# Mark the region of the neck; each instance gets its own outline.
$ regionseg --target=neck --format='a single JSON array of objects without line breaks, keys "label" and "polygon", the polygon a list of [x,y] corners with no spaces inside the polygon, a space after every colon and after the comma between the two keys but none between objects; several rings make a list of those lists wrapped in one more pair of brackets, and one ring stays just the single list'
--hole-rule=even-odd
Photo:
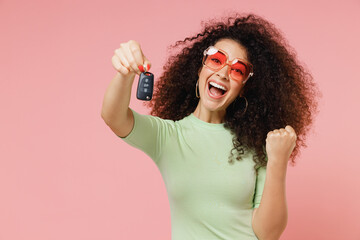
[{"label": "neck", "polygon": [[196,117],[205,122],[217,124],[225,122],[224,121],[224,119],[226,112],[225,110],[217,111],[210,111],[206,109],[205,109],[199,104],[198,103],[197,107],[193,113]]}]

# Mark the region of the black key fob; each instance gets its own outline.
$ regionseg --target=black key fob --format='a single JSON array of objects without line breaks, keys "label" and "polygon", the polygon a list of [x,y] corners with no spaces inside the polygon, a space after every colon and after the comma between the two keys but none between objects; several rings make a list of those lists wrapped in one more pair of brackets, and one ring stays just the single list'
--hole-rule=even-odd
[{"label": "black key fob", "polygon": [[148,101],[152,99],[153,91],[154,76],[152,73],[148,72],[142,72],[140,75],[137,90],[137,98],[140,100]]}]

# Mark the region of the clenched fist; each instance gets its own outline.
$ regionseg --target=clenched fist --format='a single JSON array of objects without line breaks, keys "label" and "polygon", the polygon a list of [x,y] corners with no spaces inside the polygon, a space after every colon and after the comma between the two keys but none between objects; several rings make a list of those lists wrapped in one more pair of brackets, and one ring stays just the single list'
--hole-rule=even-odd
[{"label": "clenched fist", "polygon": [[277,162],[286,164],[292,152],[296,145],[296,142],[297,136],[293,128],[289,125],[288,125],[284,128],[278,129],[268,132],[266,140],[266,150],[269,162],[271,161],[275,161]]}]

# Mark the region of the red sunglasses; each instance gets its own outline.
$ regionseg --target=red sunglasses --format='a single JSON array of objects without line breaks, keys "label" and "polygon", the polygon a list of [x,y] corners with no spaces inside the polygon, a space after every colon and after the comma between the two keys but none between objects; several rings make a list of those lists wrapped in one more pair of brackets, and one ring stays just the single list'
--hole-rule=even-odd
[{"label": "red sunglasses", "polygon": [[245,84],[249,77],[253,76],[253,68],[252,64],[240,58],[236,58],[229,63],[228,60],[228,54],[224,51],[213,46],[209,46],[204,52],[204,55],[202,63],[213,71],[217,71],[221,69],[226,65],[230,65],[229,71],[229,75],[233,80],[241,82]]}]

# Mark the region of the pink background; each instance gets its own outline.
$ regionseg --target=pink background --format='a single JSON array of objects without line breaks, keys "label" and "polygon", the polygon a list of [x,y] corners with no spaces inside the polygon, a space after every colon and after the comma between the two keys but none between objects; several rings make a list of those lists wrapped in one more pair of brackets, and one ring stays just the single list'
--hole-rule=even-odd
[{"label": "pink background", "polygon": [[[168,46],[198,32],[201,28],[200,21],[223,15],[228,9],[259,14],[275,24],[297,51],[299,59],[307,65],[321,89],[323,96],[319,105],[320,111],[313,130],[308,139],[308,148],[304,149],[296,167],[288,167],[287,182],[287,196],[289,212],[289,222],[281,239],[303,240],[308,239],[360,239],[359,170],[360,165],[358,154],[360,83],[359,63],[360,49],[360,4],[358,0],[336,1],[258,1],[223,0],[219,1],[128,1],[19,1],[2,0],[0,4],[0,107],[1,111],[0,132],[0,239],[5,240],[122,239],[170,239],[170,210],[165,187],[156,165],[143,153],[127,145],[118,138],[103,121],[100,115],[103,98],[107,87],[115,73],[110,61],[115,49],[123,42],[133,39],[140,43],[145,54],[152,63],[152,72],[159,77],[166,59]],[[136,79],[130,106],[141,113],[149,113],[135,97]]]}]

